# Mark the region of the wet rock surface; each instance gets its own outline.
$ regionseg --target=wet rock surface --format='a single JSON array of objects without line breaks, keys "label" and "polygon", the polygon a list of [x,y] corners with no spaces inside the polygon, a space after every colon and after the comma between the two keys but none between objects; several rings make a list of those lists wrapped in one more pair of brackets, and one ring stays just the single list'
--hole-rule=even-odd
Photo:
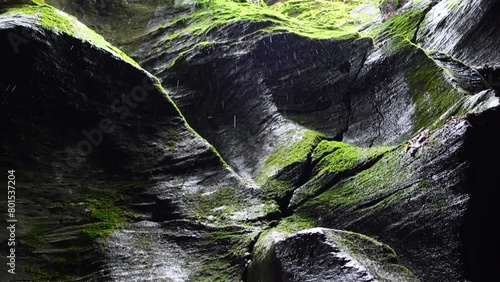
[{"label": "wet rock surface", "polygon": [[248,281],[380,281],[419,281],[408,270],[401,266],[396,264],[397,258],[392,249],[374,240],[356,233],[320,228],[307,229],[288,236],[281,233],[268,233],[260,238],[258,243],[255,247],[255,258],[250,267]]},{"label": "wet rock surface", "polygon": [[[16,170],[18,209],[16,215],[18,219],[18,278],[42,281],[75,280],[94,280],[134,281],[161,279],[184,281],[208,266],[210,262],[202,263],[203,257],[220,256],[218,267],[222,269],[243,266],[245,261],[237,256],[243,254],[255,228],[236,226],[240,222],[245,222],[262,214],[263,205],[221,159],[213,147],[191,129],[154,77],[134,64],[131,60],[101,46],[99,40],[83,40],[97,35],[85,29],[71,35],[66,32],[57,32],[23,10],[0,16],[2,61],[2,78],[1,127],[6,130],[1,139],[2,157],[1,170]],[[67,22],[68,32],[79,27],[75,20],[48,7],[33,7],[35,15]],[[225,202],[211,199],[221,193],[229,205],[223,209],[228,219],[224,222],[206,221],[213,209]],[[255,206],[252,216],[243,212],[240,217],[229,217],[240,210],[244,201],[246,209]],[[8,40],[13,36],[24,36],[17,49]],[[234,248],[234,258],[227,258],[228,248]],[[1,279],[9,279],[9,274],[4,272]]]},{"label": "wet rock surface", "polygon": [[[371,3],[291,1],[269,7],[226,1],[201,4],[167,1],[45,1],[74,15],[132,56],[133,60],[67,14],[31,1],[0,2],[0,47],[2,60],[0,80],[0,126],[7,129],[0,138],[1,170],[15,169],[18,187],[19,278],[52,281],[487,281],[494,274],[495,234],[490,224],[496,220],[499,115],[497,41],[496,1],[384,1],[381,6]],[[333,15],[342,15],[334,21],[319,21]]]},{"label": "wet rock surface", "polygon": [[426,49],[440,50],[453,56],[471,65],[498,64],[499,60],[499,51],[497,47],[500,42],[500,36],[497,31],[500,23],[496,13],[500,7],[500,2],[493,0],[487,0],[475,1],[471,0],[463,1],[443,0],[436,4],[429,12],[422,23],[418,32],[418,44]]}]

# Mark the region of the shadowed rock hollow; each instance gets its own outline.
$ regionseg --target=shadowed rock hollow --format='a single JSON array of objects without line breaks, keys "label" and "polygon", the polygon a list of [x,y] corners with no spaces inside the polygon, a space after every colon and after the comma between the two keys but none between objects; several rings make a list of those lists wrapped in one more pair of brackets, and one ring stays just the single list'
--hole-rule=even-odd
[{"label": "shadowed rock hollow", "polygon": [[[491,227],[499,213],[495,206],[499,152],[498,43],[497,1],[378,1],[374,0],[342,1],[289,0],[270,5],[240,1],[79,1],[50,0],[44,1],[1,1],[0,6],[1,93],[0,108],[2,171],[16,170],[16,276],[2,271],[1,280],[32,279],[39,281],[491,281],[497,236]],[[2,261],[5,266],[9,249],[2,249]]]}]

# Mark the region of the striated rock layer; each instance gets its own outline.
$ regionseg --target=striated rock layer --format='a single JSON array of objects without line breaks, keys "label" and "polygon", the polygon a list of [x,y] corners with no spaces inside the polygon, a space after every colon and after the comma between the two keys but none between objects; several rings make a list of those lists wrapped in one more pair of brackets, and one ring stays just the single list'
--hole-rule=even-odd
[{"label": "striated rock layer", "polygon": [[0,124],[7,129],[1,138],[2,170],[15,169],[18,188],[18,278],[45,281],[415,281],[486,281],[494,273],[495,235],[491,225],[498,215],[494,202],[497,197],[499,106],[497,78],[498,24],[494,15],[499,1],[336,1],[292,0],[270,6],[239,1],[45,1],[73,14],[127,52],[135,61],[69,15],[34,1],[9,1],[0,3],[0,43],[2,60]]}]

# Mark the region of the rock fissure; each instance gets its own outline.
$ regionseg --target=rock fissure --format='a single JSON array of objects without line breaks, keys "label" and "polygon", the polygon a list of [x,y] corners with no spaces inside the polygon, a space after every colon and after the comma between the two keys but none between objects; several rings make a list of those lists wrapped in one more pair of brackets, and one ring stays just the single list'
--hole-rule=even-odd
[{"label": "rock fissure", "polygon": [[313,195],[309,195],[305,198],[300,200],[299,202],[291,203],[288,208],[290,210],[295,210],[301,206],[305,202],[309,199],[316,197],[342,181],[358,173],[368,169],[373,166],[381,159],[382,159],[385,154],[391,152],[389,151],[376,156],[375,157],[352,168],[342,172],[334,176],[326,182],[318,189],[317,189]]},{"label": "rock fissure", "polygon": [[[48,0],[89,25],[91,30],[71,16],[39,1],[21,0],[0,2],[0,127],[6,131],[0,137],[0,167],[16,177],[19,204],[16,247],[17,279],[32,281],[222,281],[270,282],[293,281],[485,281],[495,274],[495,234],[493,224],[500,214],[496,210],[500,103],[497,83],[500,79],[498,63],[499,23],[496,11],[500,2],[491,0],[393,1],[361,0],[351,1],[291,0],[269,5],[227,0],[164,1],[118,0],[88,1]],[[121,46],[136,62],[105,40]],[[4,266],[9,250],[0,251]]]}]

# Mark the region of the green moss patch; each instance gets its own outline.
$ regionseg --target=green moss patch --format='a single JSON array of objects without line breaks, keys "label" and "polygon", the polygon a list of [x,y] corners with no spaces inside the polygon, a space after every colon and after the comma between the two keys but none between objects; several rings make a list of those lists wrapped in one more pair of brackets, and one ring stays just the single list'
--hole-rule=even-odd
[{"label": "green moss patch", "polygon": [[403,266],[398,264],[398,259],[396,253],[391,247],[365,235],[348,231],[334,230],[329,230],[328,235],[333,242],[348,253],[366,267],[377,278],[383,278],[392,277],[394,281],[419,281],[418,279],[410,270]]},{"label": "green moss patch", "polygon": [[190,281],[240,281],[244,272],[246,252],[250,252],[250,247],[258,233],[245,229],[228,228],[210,231],[204,239],[206,249],[210,251],[211,255],[205,257],[201,262],[202,267],[194,271],[190,278]]},{"label": "green moss patch", "polygon": [[109,195],[92,193],[84,196],[87,202],[87,210],[91,213],[86,217],[91,223],[84,224],[80,226],[80,231],[85,235],[91,238],[105,238],[125,224],[134,214],[133,212],[124,205],[120,204],[118,199]]},{"label": "green moss patch", "polygon": [[364,163],[392,149],[394,147],[383,146],[379,147],[363,148],[354,146],[341,142],[323,140],[315,149],[312,156],[313,163],[317,162],[313,172],[318,176],[326,173],[330,173],[338,174],[353,169],[360,164]]},{"label": "green moss patch", "polygon": [[361,27],[372,21],[374,17],[361,17],[349,13],[360,4],[377,4],[377,0],[355,0],[347,1],[335,0],[331,1],[317,0],[293,0],[271,6],[267,5],[262,1],[257,5],[250,2],[225,0],[205,0],[200,2],[201,9],[194,13],[174,20],[166,25],[174,25],[180,22],[189,23],[185,29],[169,36],[167,40],[175,38],[183,33],[191,33],[195,35],[201,35],[218,26],[239,21],[268,22],[272,25],[263,31],[275,31],[282,30],[314,38],[354,38],[358,36],[356,32]]},{"label": "green moss patch", "polygon": [[418,29],[420,24],[425,16],[425,9],[417,8],[401,14],[394,16],[382,24],[366,32],[366,34],[372,37],[376,37],[380,40],[392,36],[400,36],[411,41],[414,41],[416,33]]},{"label": "green moss patch", "polygon": [[105,49],[121,59],[139,68],[141,67],[132,59],[120,50],[109,43],[101,36],[81,23],[75,18],[48,5],[40,5],[37,3],[31,3],[35,5],[26,5],[21,7],[10,9],[4,14],[1,16],[12,14],[20,14],[35,15],[39,24],[44,28],[48,29],[54,32],[63,33],[73,37],[78,38],[84,41],[89,42],[98,47]]},{"label": "green moss patch", "polygon": [[315,222],[315,221],[308,218],[304,218],[299,216],[300,215],[293,215],[283,219],[273,230],[275,230],[281,232],[285,234],[290,235],[299,231],[316,227]]},{"label": "green moss patch", "polygon": [[373,22],[378,15],[376,14],[363,14],[351,13],[358,6],[364,4],[370,4],[377,8],[379,0],[367,0],[363,1],[359,0],[343,1],[308,0],[289,0],[270,7],[270,8],[294,19],[301,21],[305,24],[319,29],[332,30],[346,34],[357,34],[360,28]]},{"label": "green moss patch", "polygon": [[342,212],[348,209],[352,210],[364,208],[369,202],[375,205],[382,203],[372,202],[377,199],[384,199],[384,201],[391,201],[390,196],[399,191],[398,189],[404,186],[403,181],[407,180],[408,173],[407,168],[402,163],[402,156],[399,149],[386,154],[371,167],[356,174],[334,185],[324,192],[308,200],[301,205],[297,211],[300,216],[313,219],[318,219],[318,215],[326,216]]},{"label": "green moss patch", "polygon": [[245,187],[236,184],[234,185],[222,187],[212,192],[205,193],[201,191],[190,196],[188,209],[191,216],[195,218],[203,218],[211,220],[221,224],[228,224],[234,221],[245,221],[255,217],[265,209],[270,208],[271,207],[264,204],[254,203],[248,200],[252,197],[248,195]]},{"label": "green moss patch", "polygon": [[[297,133],[303,135],[297,140],[291,141],[280,147],[267,158],[256,177],[256,183],[260,185],[264,184],[277,174],[277,172],[294,164],[306,161],[308,157],[317,144],[324,138],[324,136],[314,131],[307,131],[304,133]],[[282,183],[276,183],[282,186],[287,186]]]},{"label": "green moss patch", "polygon": [[[275,32],[282,32],[293,33],[301,36],[318,39],[328,39],[351,40],[360,38],[358,31],[373,22],[377,15],[372,14],[352,13],[355,8],[363,4],[371,4],[378,8],[378,0],[352,0],[348,1],[338,0],[292,0],[270,6],[261,1],[257,4],[247,1],[217,0],[198,0],[197,10],[193,13],[177,17],[164,24],[158,29],[170,31],[164,39],[164,48],[175,47],[176,51],[180,49],[179,56],[185,55],[185,51],[190,50],[200,42],[206,40],[208,34],[215,29],[219,30],[237,23],[259,23],[261,28],[252,34]],[[170,61],[168,68],[172,67],[177,59]]]},{"label": "green moss patch", "polygon": [[280,199],[286,196],[286,194],[291,192],[296,188],[294,184],[289,182],[290,181],[278,180],[274,180],[274,179],[266,182],[262,187],[262,191],[263,191],[266,198],[276,199]]},{"label": "green moss patch", "polygon": [[432,129],[441,124],[450,116],[457,112],[463,103],[466,96],[465,90],[460,90],[456,88],[447,80],[443,69],[439,66],[420,49],[418,55],[423,59],[415,61],[405,73],[411,95],[416,107],[414,117],[414,126],[415,132],[424,128],[428,128]]},{"label": "green moss patch", "polygon": [[43,235],[44,236],[46,231],[45,231],[43,227],[35,225],[25,233],[22,237],[25,242],[31,249],[35,250],[39,248],[43,245],[44,241]]},{"label": "green moss patch", "polygon": [[298,205],[308,198],[316,196],[324,190],[329,188],[337,182],[341,181],[345,177],[349,177],[350,174],[363,170],[362,166],[376,160],[384,154],[394,148],[392,147],[381,147],[363,148],[350,145],[345,143],[334,141],[328,141],[324,140],[317,146],[312,155],[314,167],[312,172],[313,176],[308,182],[295,191],[292,200],[292,206]]}]

